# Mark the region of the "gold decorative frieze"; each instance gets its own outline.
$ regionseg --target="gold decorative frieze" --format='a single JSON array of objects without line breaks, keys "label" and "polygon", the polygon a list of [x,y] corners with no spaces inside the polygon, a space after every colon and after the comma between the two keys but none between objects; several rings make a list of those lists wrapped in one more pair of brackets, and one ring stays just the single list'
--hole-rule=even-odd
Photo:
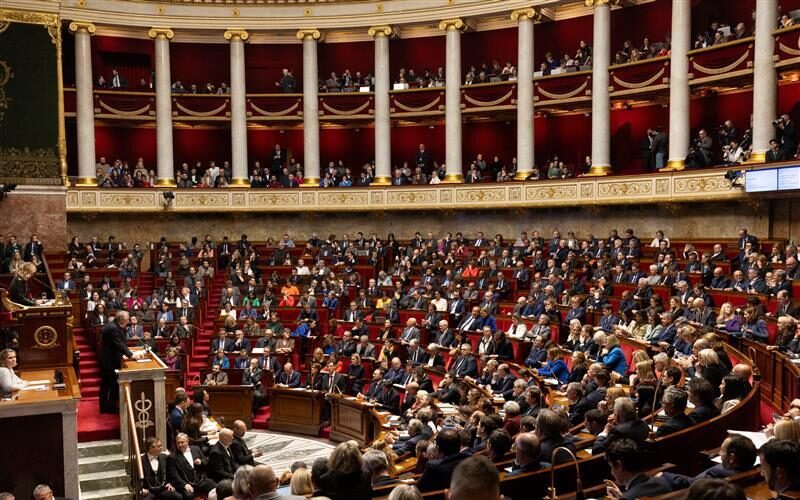
[{"label": "gold decorative frieze", "polygon": [[[175,200],[165,204],[160,189],[146,190],[103,189],[82,187],[68,189],[67,213],[130,212],[218,213],[222,211],[239,212],[287,212],[302,213],[358,211],[441,210],[514,208],[519,209],[576,206],[590,207],[629,204],[655,204],[738,199],[745,200],[752,198],[739,189],[731,189],[725,179],[726,167],[712,170],[667,172],[649,175],[608,177],[580,177],[575,179],[471,185],[459,184],[441,184],[437,186],[423,186],[315,189],[254,189],[246,190],[210,189],[174,190]],[[754,167],[742,166],[746,170]]]},{"label": "gold decorative frieze", "polygon": [[619,5],[620,0],[585,0],[585,5],[588,7],[597,7],[606,5],[613,6]]}]

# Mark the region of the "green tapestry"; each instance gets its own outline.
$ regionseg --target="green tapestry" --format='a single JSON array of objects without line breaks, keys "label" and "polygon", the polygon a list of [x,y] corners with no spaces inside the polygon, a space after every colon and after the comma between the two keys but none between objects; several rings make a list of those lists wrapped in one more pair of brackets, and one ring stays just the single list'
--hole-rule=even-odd
[{"label": "green tapestry", "polygon": [[60,175],[59,144],[59,104],[58,61],[60,45],[60,29],[57,17],[53,15],[0,10],[0,182],[25,182],[29,179],[41,179],[40,183],[53,183]]}]

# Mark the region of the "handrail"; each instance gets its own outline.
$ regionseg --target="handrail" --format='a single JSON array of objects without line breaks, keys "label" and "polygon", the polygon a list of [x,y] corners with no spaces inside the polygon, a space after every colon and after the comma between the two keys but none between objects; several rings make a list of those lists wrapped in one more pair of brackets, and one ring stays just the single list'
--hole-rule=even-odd
[{"label": "handrail", "polygon": [[[132,407],[132,403],[129,383],[123,384],[125,395],[125,402],[128,419],[128,427],[130,431],[132,446],[129,446],[129,454],[128,459],[132,468],[135,462],[136,470],[131,471],[132,486],[133,492],[133,497],[137,500],[141,498],[142,484],[144,478],[144,474],[141,457],[141,453],[138,441],[138,434],[136,428]],[[136,474],[133,472],[139,472]]]}]

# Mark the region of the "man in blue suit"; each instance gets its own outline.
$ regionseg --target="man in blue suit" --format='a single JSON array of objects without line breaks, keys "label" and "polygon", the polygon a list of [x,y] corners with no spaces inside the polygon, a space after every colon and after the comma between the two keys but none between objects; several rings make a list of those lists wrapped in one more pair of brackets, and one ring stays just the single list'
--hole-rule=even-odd
[{"label": "man in blue suit", "polygon": [[287,362],[284,366],[284,371],[279,374],[278,377],[277,384],[283,385],[292,388],[296,388],[300,387],[300,373],[294,371],[292,363]]},{"label": "man in blue suit", "polygon": [[651,345],[660,346],[665,349],[671,345],[674,341],[677,333],[677,329],[673,322],[674,318],[672,312],[665,312],[660,315],[661,319],[661,323],[664,328],[658,335],[652,337],[649,341]]},{"label": "man in blue suit", "polygon": [[450,370],[451,375],[458,377],[466,377],[464,376],[476,377],[478,373],[476,360],[472,355],[472,345],[466,342],[461,345],[460,350],[461,354],[454,362]]},{"label": "man in blue suit", "polygon": [[174,406],[170,412],[169,421],[174,432],[178,432],[181,428],[181,426],[186,410],[190,403],[189,399],[185,392],[179,392],[174,401]]}]

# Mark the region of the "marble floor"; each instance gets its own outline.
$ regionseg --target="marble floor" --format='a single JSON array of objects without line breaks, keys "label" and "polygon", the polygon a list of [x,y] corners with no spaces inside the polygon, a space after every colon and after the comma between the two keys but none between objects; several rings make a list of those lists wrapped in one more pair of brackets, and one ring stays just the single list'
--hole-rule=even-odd
[{"label": "marble floor", "polygon": [[255,459],[257,464],[270,465],[278,476],[285,471],[290,469],[292,463],[303,460],[309,468],[318,457],[327,458],[333,450],[334,445],[324,440],[266,431],[248,431],[244,437],[251,450],[258,450],[262,452],[262,456]]}]

